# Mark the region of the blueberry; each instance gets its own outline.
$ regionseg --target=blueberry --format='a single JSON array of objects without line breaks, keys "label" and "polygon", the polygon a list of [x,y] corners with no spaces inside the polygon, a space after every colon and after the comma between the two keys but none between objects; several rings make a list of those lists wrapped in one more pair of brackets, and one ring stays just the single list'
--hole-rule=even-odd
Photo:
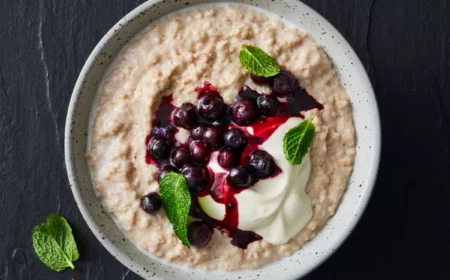
[{"label": "blueberry", "polygon": [[230,172],[227,177],[227,182],[231,187],[242,189],[247,188],[251,186],[253,182],[253,179],[250,173],[245,167],[241,166],[237,167],[235,167],[230,170]]},{"label": "blueberry", "polygon": [[249,87],[250,86],[244,85],[241,89],[239,93],[239,97],[242,98],[248,98],[256,100],[257,99],[259,95],[258,92],[257,92]]},{"label": "blueberry", "polygon": [[203,215],[205,215],[203,211],[196,200],[197,199],[192,199],[191,201],[191,205],[189,213],[189,217],[190,216],[194,218],[202,218]]},{"label": "blueberry", "polygon": [[244,132],[241,129],[237,128],[232,128],[227,131],[224,135],[224,139],[225,145],[235,150],[243,150],[246,146],[248,142],[248,138]]},{"label": "blueberry", "polygon": [[216,150],[220,149],[223,145],[223,134],[224,128],[220,126],[212,126],[214,127],[210,127],[206,128],[204,135],[204,142],[208,145],[214,150]]},{"label": "blueberry", "polygon": [[270,177],[273,173],[275,168],[275,163],[273,158],[270,154],[265,151],[261,150],[256,150],[251,153],[248,157],[246,165],[254,177],[262,179]]},{"label": "blueberry", "polygon": [[187,164],[191,162],[191,155],[189,149],[185,147],[179,147],[172,153],[172,157],[171,157],[173,165],[174,165],[179,168],[180,168]]},{"label": "blueberry", "polygon": [[228,169],[237,164],[238,162],[239,157],[237,153],[230,150],[231,149],[226,148],[224,149],[223,149],[219,152],[217,160],[219,165],[224,168],[227,169]]},{"label": "blueberry", "polygon": [[290,73],[286,71],[282,71],[274,77],[273,87],[272,89],[275,95],[282,97],[287,95],[293,92],[298,85],[298,83],[295,77]]},{"label": "blueberry", "polygon": [[191,223],[188,227],[188,238],[191,245],[198,248],[202,247],[209,243],[211,239],[214,232],[212,228],[211,228],[205,223],[201,221],[196,221]]},{"label": "blueberry", "polygon": [[152,130],[152,134],[167,139],[171,139],[173,136],[175,132],[174,128],[171,126],[154,126]]},{"label": "blueberry", "polygon": [[192,128],[197,122],[198,118],[197,117],[195,105],[194,105],[190,103],[185,103],[180,107],[175,109],[173,113],[173,119],[176,126],[188,129]]},{"label": "blueberry", "polygon": [[190,145],[190,150],[193,161],[199,164],[206,164],[209,162],[210,154],[210,150],[208,146],[202,141],[193,141]]},{"label": "blueberry", "polygon": [[174,172],[178,173],[179,171],[174,166],[170,165],[163,165],[159,170],[156,176],[157,181],[158,181],[159,183],[163,176],[170,172]]},{"label": "blueberry", "polygon": [[162,206],[162,202],[159,194],[155,192],[153,192],[148,194],[141,197],[140,202],[140,206],[145,212],[149,214],[153,214],[157,212],[161,207]]},{"label": "blueberry", "polygon": [[152,136],[148,144],[148,152],[154,157],[158,159],[160,159],[164,158],[169,154],[170,146],[170,142],[166,139],[163,138],[159,136]]},{"label": "blueberry", "polygon": [[204,190],[208,185],[210,179],[210,175],[208,169],[205,167],[197,166],[190,164],[188,164],[183,168],[181,172],[184,176],[191,191],[200,192]]},{"label": "blueberry", "polygon": [[279,102],[277,98],[273,96],[265,94],[258,96],[257,103],[260,111],[262,115],[270,117],[275,115],[279,112],[280,108],[280,106]]},{"label": "blueberry", "polygon": [[262,85],[270,84],[273,80],[273,79],[274,78],[270,77],[265,78],[267,77],[258,76],[255,74],[251,73],[250,76],[252,80],[255,84]]},{"label": "blueberry", "polygon": [[197,125],[191,130],[190,134],[192,138],[192,139],[197,140],[203,140],[204,134],[206,130],[206,127],[202,125]]},{"label": "blueberry", "polygon": [[247,98],[242,98],[234,103],[230,108],[230,112],[232,120],[238,125],[242,126],[246,126],[250,125],[255,122],[259,115],[257,104],[254,100]]},{"label": "blueberry", "polygon": [[205,119],[209,121],[214,121],[222,117],[226,107],[221,97],[215,94],[210,94],[205,96],[200,99],[197,105],[199,114]]}]

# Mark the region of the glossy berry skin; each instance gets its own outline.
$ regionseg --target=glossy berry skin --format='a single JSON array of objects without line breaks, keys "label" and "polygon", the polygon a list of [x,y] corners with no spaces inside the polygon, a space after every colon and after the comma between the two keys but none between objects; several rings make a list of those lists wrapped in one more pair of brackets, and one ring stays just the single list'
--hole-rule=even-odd
[{"label": "glossy berry skin", "polygon": [[265,78],[267,77],[258,76],[255,74],[251,73],[250,76],[252,80],[255,84],[262,85],[270,84],[273,79],[271,77]]},{"label": "glossy berry skin", "polygon": [[196,201],[195,200],[191,200],[191,205],[189,215],[190,216],[194,218],[202,218],[203,212],[203,211]]},{"label": "glossy berry skin", "polygon": [[264,116],[270,117],[274,116],[279,112],[280,108],[280,104],[277,98],[273,96],[265,94],[258,96],[257,102],[259,109],[260,113]]},{"label": "glossy berry skin", "polygon": [[173,113],[173,120],[176,126],[181,127],[188,129],[192,128],[197,122],[198,119],[196,111],[195,105],[194,105],[190,103],[185,103],[180,107],[175,109]]},{"label": "glossy berry skin", "polygon": [[193,140],[203,140],[204,134],[206,130],[206,127],[203,125],[197,125],[190,131],[190,135]]},{"label": "glossy berry skin", "polygon": [[206,164],[209,162],[210,154],[210,148],[202,141],[193,141],[190,145],[190,150],[193,161],[199,164]]},{"label": "glossy berry skin", "polygon": [[157,192],[153,192],[148,194],[141,197],[140,202],[140,206],[142,210],[149,214],[154,214],[161,208],[162,204],[162,202],[160,196]]},{"label": "glossy berry skin", "polygon": [[210,176],[209,170],[205,167],[197,166],[189,164],[183,168],[181,172],[184,177],[185,177],[190,190],[192,191],[199,192],[203,191],[208,185],[209,184]]},{"label": "glossy berry skin", "polygon": [[231,187],[240,189],[244,189],[250,187],[253,183],[253,179],[250,173],[245,167],[241,166],[237,167],[235,167],[231,169],[227,177],[227,182]]},{"label": "glossy berry skin", "polygon": [[254,177],[261,179],[269,178],[273,173],[275,168],[275,163],[273,158],[270,154],[265,151],[261,150],[256,150],[251,153],[248,157],[246,165]]},{"label": "glossy berry skin", "polygon": [[208,94],[200,99],[197,105],[198,111],[200,115],[200,116],[209,121],[213,121],[217,120],[222,117],[226,108],[226,106],[220,96],[215,94]]},{"label": "glossy berry skin", "polygon": [[231,119],[235,123],[240,126],[246,126],[250,125],[255,122],[259,115],[258,108],[256,103],[253,99],[247,98],[242,98],[231,105],[230,110]]},{"label": "glossy berry skin", "polygon": [[274,80],[272,89],[274,94],[279,97],[283,97],[291,93],[295,90],[298,85],[298,83],[294,76],[290,73],[286,71],[282,71],[274,77]]},{"label": "glossy berry skin", "polygon": [[257,91],[253,90],[253,89],[246,85],[244,85],[241,89],[239,93],[239,98],[244,98],[256,100],[257,99],[259,95]]},{"label": "glossy berry skin", "polygon": [[174,172],[179,173],[178,169],[171,165],[163,165],[159,170],[156,176],[157,181],[158,181],[159,183],[163,176],[170,172]]},{"label": "glossy berry skin", "polygon": [[162,159],[168,156],[170,148],[170,142],[166,139],[159,136],[152,136],[148,144],[148,151],[154,158],[158,159]]},{"label": "glossy berry skin", "polygon": [[162,127],[156,126],[152,129],[152,134],[156,136],[160,136],[161,138],[170,139],[172,138],[175,132],[174,128],[171,126],[166,126]]},{"label": "glossy berry skin", "polygon": [[225,148],[220,151],[217,157],[218,164],[223,168],[228,169],[229,169],[234,166],[238,163],[239,156],[238,156],[237,152],[234,152],[227,148]]},{"label": "glossy berry skin", "polygon": [[174,165],[179,168],[181,168],[192,161],[191,154],[189,149],[185,147],[179,147],[173,152],[171,157],[173,165]]},{"label": "glossy berry skin", "polygon": [[244,132],[241,129],[237,128],[233,128],[224,133],[224,142],[226,146],[234,150],[242,150],[247,146],[248,142],[248,138]]},{"label": "glossy berry skin", "polygon": [[205,223],[200,221],[196,221],[191,223],[188,227],[188,238],[191,245],[197,248],[200,248],[208,244],[210,241],[214,232],[212,228],[211,228]]},{"label": "glossy berry skin", "polygon": [[204,142],[208,145],[214,150],[216,150],[220,149],[223,145],[223,134],[224,128],[220,126],[213,126],[206,128],[203,138]]}]

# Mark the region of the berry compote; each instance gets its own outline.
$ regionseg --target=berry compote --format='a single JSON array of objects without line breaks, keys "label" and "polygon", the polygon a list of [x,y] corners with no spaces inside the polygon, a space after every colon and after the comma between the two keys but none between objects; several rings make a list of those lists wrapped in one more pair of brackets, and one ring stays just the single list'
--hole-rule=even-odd
[{"label": "berry compote", "polygon": [[[255,232],[239,230],[239,207],[235,195],[249,188],[259,181],[279,175],[282,171],[268,151],[260,150],[259,146],[265,142],[273,133],[291,117],[302,116],[300,112],[312,109],[322,110],[323,106],[307,93],[291,73],[284,70],[274,77],[264,78],[252,74],[251,78],[256,84],[269,86],[272,90],[272,94],[261,94],[246,85],[239,92],[232,104],[226,104],[217,89],[208,82],[197,88],[198,100],[197,104],[185,103],[178,107],[172,105],[173,94],[163,98],[153,121],[151,134],[146,137],[145,145],[147,150],[146,159],[147,164],[156,164],[160,170],[155,177],[158,181],[169,172],[177,172],[186,177],[192,200],[190,215],[200,220],[191,224],[188,229],[190,242],[197,247],[201,247],[210,242],[214,227],[231,237],[231,244],[243,249],[247,248],[248,244],[263,238]],[[225,216],[223,220],[216,220],[207,215],[200,206],[198,198],[209,194],[216,202],[225,205]],[[155,212],[160,206],[155,193],[141,198],[141,206],[149,213]],[[189,130],[189,139],[184,143],[179,143],[174,136],[181,129]]]}]

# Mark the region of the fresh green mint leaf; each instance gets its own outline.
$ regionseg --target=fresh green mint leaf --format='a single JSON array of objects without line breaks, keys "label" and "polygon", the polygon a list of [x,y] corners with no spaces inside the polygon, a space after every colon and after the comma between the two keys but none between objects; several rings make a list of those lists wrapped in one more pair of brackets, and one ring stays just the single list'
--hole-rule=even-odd
[{"label": "fresh green mint leaf", "polygon": [[73,269],[75,268],[73,262],[79,258],[79,253],[72,232],[72,230],[66,219],[56,214],[52,214],[47,218],[47,222],[35,227],[32,234],[32,239],[33,247],[38,257],[46,266],[55,271],[59,272],[64,270],[69,267]]},{"label": "fresh green mint leaf", "polygon": [[187,248],[190,248],[190,243],[188,239],[187,227],[188,223],[188,216],[191,204],[191,199],[186,179],[183,175],[174,172],[170,172],[163,176],[160,182],[160,194],[163,206],[170,222],[172,223],[174,232],[177,236]]},{"label": "fresh green mint leaf", "polygon": [[297,126],[290,129],[285,135],[283,141],[283,147],[286,158],[291,165],[300,165],[304,157],[307,153],[312,143],[315,136],[315,127],[310,119],[304,121]]},{"label": "fresh green mint leaf", "polygon": [[256,47],[243,45],[241,50],[239,54],[239,59],[243,67],[247,69],[250,72],[257,75],[257,76],[268,77],[274,76],[280,72],[280,69],[274,60],[266,53],[262,50]]}]

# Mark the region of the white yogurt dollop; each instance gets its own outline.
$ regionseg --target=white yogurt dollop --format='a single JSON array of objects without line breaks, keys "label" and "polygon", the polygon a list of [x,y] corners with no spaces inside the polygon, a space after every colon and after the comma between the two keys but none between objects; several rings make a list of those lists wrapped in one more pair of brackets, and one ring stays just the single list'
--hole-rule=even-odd
[{"label": "white yogurt dollop", "polygon": [[[304,119],[291,117],[275,131],[259,148],[268,152],[272,155],[276,163],[282,171],[280,174],[274,177],[258,181],[254,186],[241,192],[235,196],[238,203],[239,215],[238,229],[252,231],[263,237],[264,240],[275,245],[287,243],[293,237],[305,226],[312,216],[312,208],[309,196],[306,194],[305,189],[310,176],[311,164],[309,152],[304,158],[301,164],[293,166],[286,160],[283,150],[283,139],[287,131],[293,127],[301,123]],[[199,199],[200,203],[206,214],[218,220],[222,220],[225,215],[225,205],[215,202],[209,195]],[[253,131],[248,131],[251,135]]]}]

